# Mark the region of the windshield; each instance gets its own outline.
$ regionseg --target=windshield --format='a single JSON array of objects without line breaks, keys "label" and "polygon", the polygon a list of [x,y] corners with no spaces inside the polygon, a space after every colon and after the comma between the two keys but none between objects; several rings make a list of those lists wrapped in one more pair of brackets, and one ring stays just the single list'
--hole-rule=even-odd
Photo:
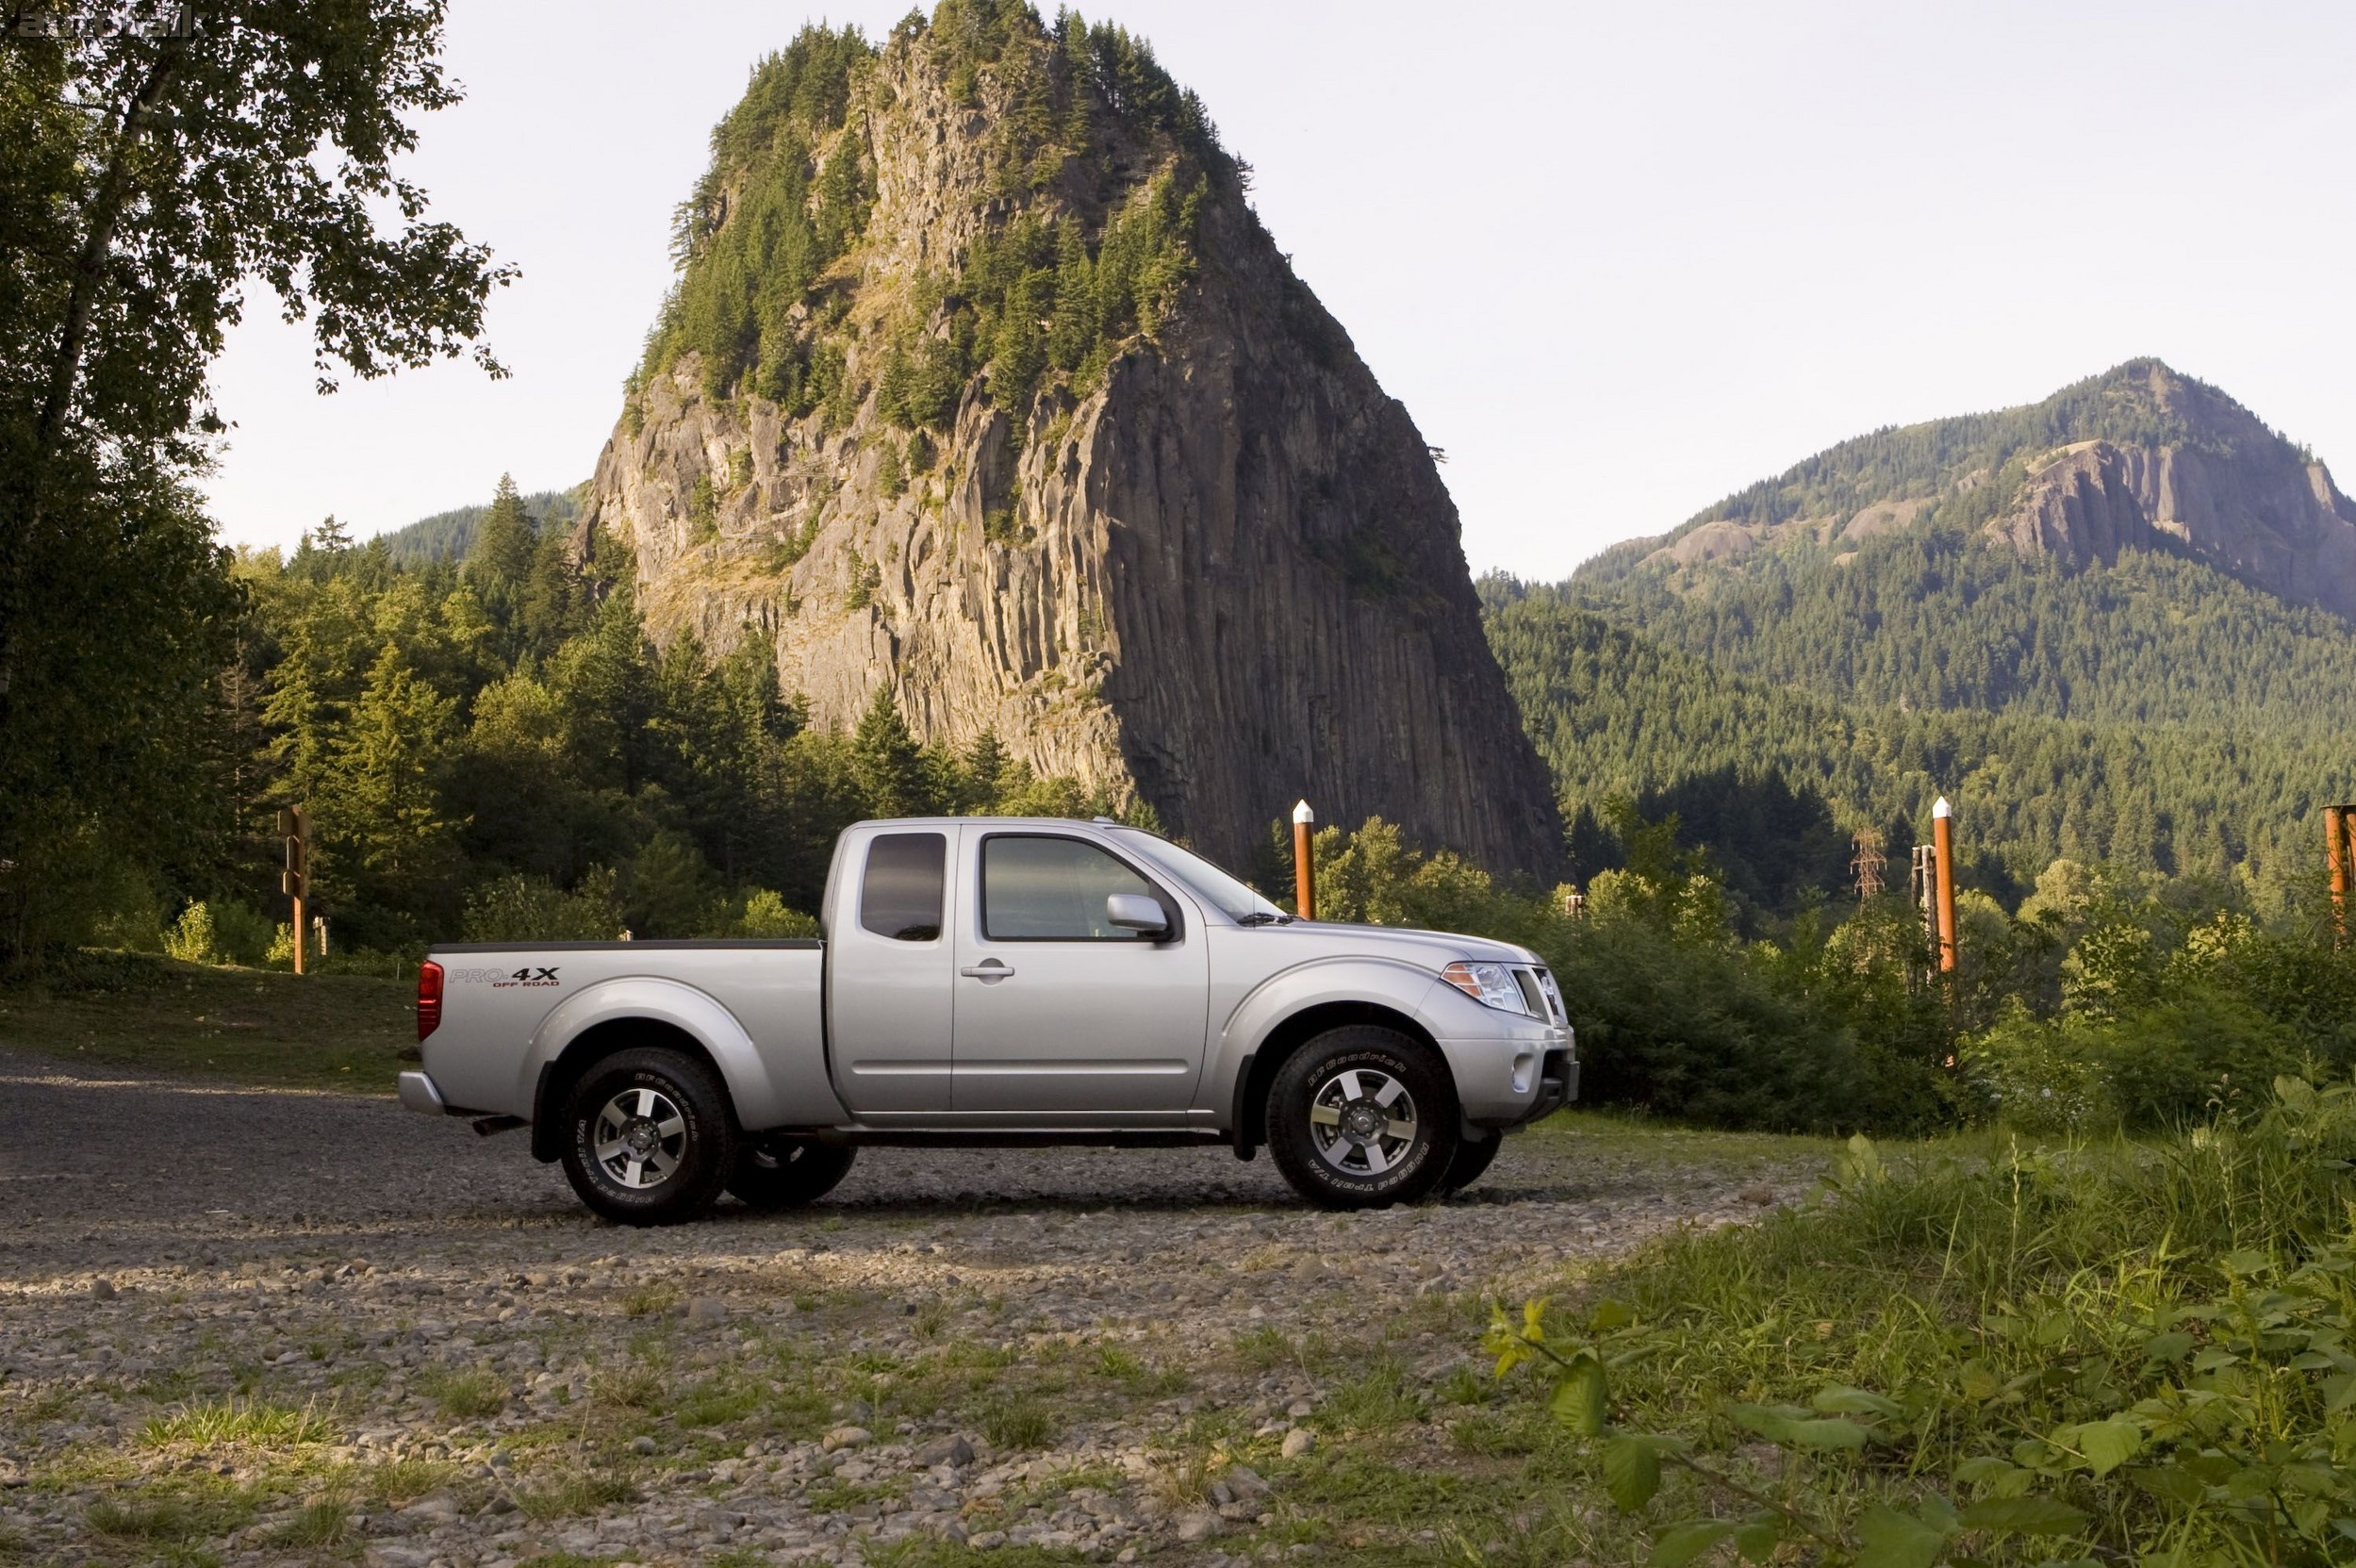
[{"label": "windshield", "polygon": [[1138,829],[1118,829],[1121,840],[1185,886],[1198,898],[1239,922],[1254,916],[1280,920],[1287,917],[1282,910],[1213,864],[1162,838]]}]

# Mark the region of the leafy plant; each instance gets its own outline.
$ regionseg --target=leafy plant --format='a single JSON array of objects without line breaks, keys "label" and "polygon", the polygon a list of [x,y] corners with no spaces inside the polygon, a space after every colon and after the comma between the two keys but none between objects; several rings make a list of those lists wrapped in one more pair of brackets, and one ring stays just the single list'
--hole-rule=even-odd
[{"label": "leafy plant", "polygon": [[[2356,1153],[2356,1088],[2281,1078],[2265,1111],[2145,1149],[2023,1151],[1973,1165],[1891,1166],[1870,1141],[1855,1139],[1822,1206],[1675,1258],[1714,1263],[1718,1337],[1605,1296],[1567,1334],[1550,1329],[1544,1302],[1526,1303],[1518,1321],[1495,1308],[1485,1342],[1501,1378],[1525,1363],[1544,1366],[1548,1408],[1582,1448],[1615,1508],[1646,1520],[1656,1568],[1674,1568],[1723,1544],[1755,1562],[1795,1548],[1870,1568],[2063,1558],[2194,1565],[2336,1563],[2356,1539],[2356,1249],[2348,1156]],[[1811,1249],[1830,1275],[1872,1266],[1886,1294],[1893,1262],[1922,1294],[1900,1298],[1903,1331],[1884,1390],[1821,1378],[1803,1403],[1762,1396],[1729,1328],[1758,1310],[1784,1264]],[[1827,1319],[1817,1326],[1830,1363],[1873,1360],[1839,1340],[1899,1330]],[[1674,1359],[1682,1387],[1746,1389],[1723,1403],[1664,1398],[1651,1364]],[[1780,1450],[1781,1490],[1757,1482],[1730,1451],[1743,1441]],[[1619,1283],[1656,1296],[1658,1260],[1626,1271]],[[1675,1421],[1630,1420],[1631,1402]],[[1652,1517],[1665,1495],[1682,1505],[1669,1517]]]}]

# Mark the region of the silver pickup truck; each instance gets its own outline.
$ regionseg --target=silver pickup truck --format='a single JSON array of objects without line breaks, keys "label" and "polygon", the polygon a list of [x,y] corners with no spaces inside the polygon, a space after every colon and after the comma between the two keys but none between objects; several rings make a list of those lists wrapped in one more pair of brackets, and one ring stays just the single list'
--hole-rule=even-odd
[{"label": "silver pickup truck", "polygon": [[1264,1143],[1297,1193],[1329,1209],[1380,1206],[1463,1188],[1489,1167],[1504,1133],[1573,1098],[1579,1070],[1562,1001],[1550,973],[1528,949],[1469,936],[1295,919],[1212,864],[1160,836],[1104,819],[934,818],[858,823],[839,838],[822,907],[824,939],[454,945],[435,948],[420,972],[418,1009],[423,1069],[400,1075],[400,1098],[414,1110],[472,1118],[481,1132],[529,1126],[535,1158],[561,1162],[585,1204],[623,1224],[664,1224],[701,1215],[724,1190],[760,1208],[809,1203],[843,1179],[860,1145],[1227,1144],[1246,1160]]}]

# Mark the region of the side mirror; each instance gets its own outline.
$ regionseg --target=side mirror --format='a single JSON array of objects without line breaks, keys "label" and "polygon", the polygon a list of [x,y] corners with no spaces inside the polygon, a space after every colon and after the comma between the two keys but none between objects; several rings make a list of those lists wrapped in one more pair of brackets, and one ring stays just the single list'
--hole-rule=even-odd
[{"label": "side mirror", "polygon": [[1168,919],[1159,901],[1147,896],[1132,894],[1114,894],[1108,897],[1106,916],[1108,922],[1114,927],[1154,935],[1164,934],[1168,929]]}]

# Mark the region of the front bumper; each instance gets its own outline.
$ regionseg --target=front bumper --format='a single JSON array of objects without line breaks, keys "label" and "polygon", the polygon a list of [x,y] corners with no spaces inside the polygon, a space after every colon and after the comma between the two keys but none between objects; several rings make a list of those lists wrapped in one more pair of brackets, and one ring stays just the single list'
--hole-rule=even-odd
[{"label": "front bumper", "polygon": [[448,1114],[451,1110],[437,1086],[426,1073],[420,1071],[404,1071],[399,1074],[397,1081],[398,1094],[402,1104],[409,1110],[428,1114]]},{"label": "front bumper", "polygon": [[1540,1072],[1538,1096],[1526,1119],[1535,1121],[1577,1099],[1581,1065],[1571,1048],[1546,1051]]},{"label": "front bumper", "polygon": [[1496,1130],[1517,1127],[1557,1111],[1576,1097],[1579,1076],[1575,1041],[1562,1026],[1541,1025],[1476,1039],[1442,1039],[1439,1043],[1451,1066],[1462,1116],[1471,1127]]}]

